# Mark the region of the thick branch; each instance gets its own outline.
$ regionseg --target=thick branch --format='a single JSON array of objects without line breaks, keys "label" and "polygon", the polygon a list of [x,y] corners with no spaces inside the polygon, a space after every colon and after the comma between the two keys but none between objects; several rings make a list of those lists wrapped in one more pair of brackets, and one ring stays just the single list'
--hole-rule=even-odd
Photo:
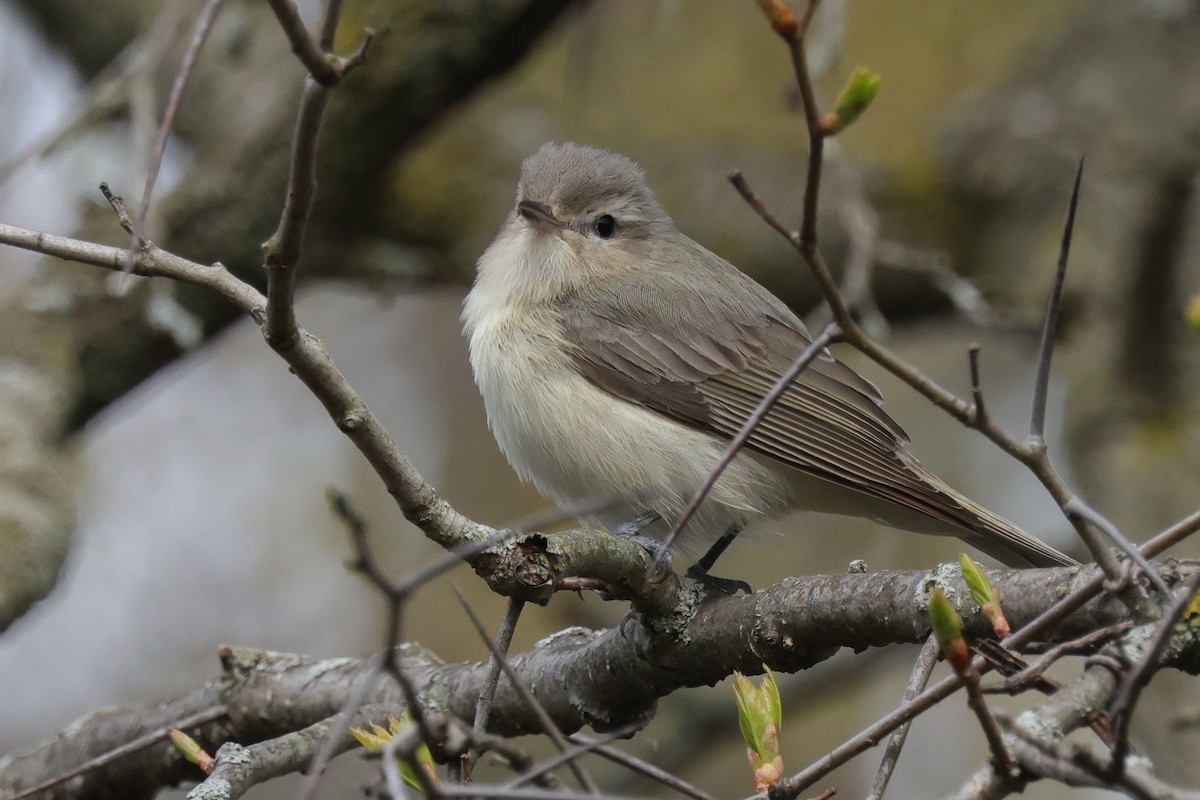
[{"label": "thick branch", "polygon": [[[736,670],[758,672],[763,662],[780,671],[797,671],[832,656],[840,647],[862,648],[922,640],[926,623],[924,608],[916,601],[933,579],[948,587],[973,635],[986,635],[990,624],[970,603],[962,583],[920,571],[793,578],[745,598],[722,597],[706,603],[684,629],[654,631],[638,625],[601,632],[572,628],[511,659],[523,681],[537,687],[539,700],[559,726],[569,732],[588,724],[603,730],[650,719],[657,699],[683,687],[711,684]],[[33,785],[165,722],[220,703],[231,709],[229,719],[200,731],[202,743],[255,742],[302,729],[338,713],[357,677],[373,665],[350,659],[316,661],[306,657],[247,650],[225,651],[225,681],[157,706],[114,709],[78,722],[45,746],[0,761],[0,791]],[[485,661],[448,666],[414,644],[399,648],[402,665],[425,704],[470,720],[489,669]],[[1021,626],[1063,594],[1090,582],[1097,569],[999,571],[992,576],[1015,626]],[[131,761],[123,760],[87,778],[110,786],[166,784],[179,778],[177,763],[163,744]],[[505,680],[501,680],[493,708],[493,729],[505,735],[538,731],[538,721]],[[1128,618],[1128,610],[1109,599],[1089,604],[1059,625],[1047,638],[1070,638],[1079,632]],[[1200,671],[1200,644],[1172,652],[1169,664],[1194,672]],[[396,686],[386,682],[365,699],[397,709],[402,705]],[[1198,567],[1183,569],[1186,580]]]}]

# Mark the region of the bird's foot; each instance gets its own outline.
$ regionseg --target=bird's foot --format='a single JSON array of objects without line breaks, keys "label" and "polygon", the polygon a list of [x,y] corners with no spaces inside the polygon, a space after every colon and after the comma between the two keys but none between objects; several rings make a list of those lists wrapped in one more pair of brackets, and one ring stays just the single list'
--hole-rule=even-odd
[{"label": "bird's foot", "polygon": [[707,588],[734,597],[740,590],[750,595],[753,589],[747,582],[736,579],[723,578],[711,575],[701,563],[697,562],[686,570],[687,577],[698,581]]},{"label": "bird's foot", "polygon": [[633,519],[620,524],[613,530],[613,534],[617,536],[628,537],[638,536],[648,527],[655,522],[662,518],[656,511],[647,511],[640,514]]},{"label": "bird's foot", "polygon": [[661,519],[660,515],[653,511],[647,511],[629,521],[616,526],[613,531],[613,535],[632,540],[649,553],[652,559],[663,558],[669,566],[669,554],[663,554],[660,540],[651,537],[642,535],[643,531],[652,524]]}]

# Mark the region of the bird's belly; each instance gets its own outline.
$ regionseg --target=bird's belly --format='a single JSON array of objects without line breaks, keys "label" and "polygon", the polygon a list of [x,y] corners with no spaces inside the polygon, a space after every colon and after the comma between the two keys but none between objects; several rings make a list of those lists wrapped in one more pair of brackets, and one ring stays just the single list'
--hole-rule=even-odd
[{"label": "bird's belly", "polygon": [[[501,449],[518,474],[564,508],[615,500],[610,511],[589,515],[591,520],[609,527],[651,509],[672,521],[723,453],[724,443],[709,435],[678,424],[650,410],[608,394],[582,377],[573,364],[566,348],[535,346],[528,337],[546,335],[546,331],[496,330],[472,338],[472,360],[492,431]],[[785,489],[770,471],[748,457],[740,457],[725,471],[690,530],[703,531],[703,538],[712,539],[730,525],[783,505]]]}]

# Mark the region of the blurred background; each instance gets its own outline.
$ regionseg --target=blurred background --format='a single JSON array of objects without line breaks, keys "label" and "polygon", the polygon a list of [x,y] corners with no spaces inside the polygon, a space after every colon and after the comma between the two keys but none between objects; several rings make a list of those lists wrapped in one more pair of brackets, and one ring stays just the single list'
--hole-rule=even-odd
[{"label": "blurred background", "polygon": [[[883,75],[883,90],[865,117],[831,144],[820,231],[828,260],[871,289],[857,297],[869,322],[892,346],[950,389],[968,393],[966,346],[979,341],[989,410],[1014,433],[1026,427],[1036,332],[1077,159],[1088,158],[1051,399],[1051,453],[1074,487],[1139,542],[1194,508],[1198,494],[1197,335],[1184,324],[1183,307],[1200,288],[1200,205],[1194,201],[1200,155],[1200,8],[1183,0],[1120,2],[825,0],[812,35],[820,101],[828,107],[848,72],[862,64]],[[328,486],[345,490],[370,521],[376,550],[395,576],[430,563],[440,552],[403,519],[368,467],[248,322],[206,293],[54,262],[0,247],[0,583],[8,626],[0,639],[0,753],[31,746],[97,707],[166,697],[216,677],[219,642],[322,655],[368,656],[382,644],[382,603],[344,564],[350,548],[324,497]],[[682,230],[760,279],[804,314],[815,313],[816,292],[796,254],[743,203],[724,178],[735,167],[785,220],[799,215],[806,141],[786,53],[752,2],[612,0],[586,3],[351,0],[341,30],[343,53],[367,24],[382,31],[368,64],[339,89],[322,136],[321,194],[309,237],[299,314],[421,471],[459,511],[494,526],[549,506],[517,481],[490,439],[457,318],[477,258],[511,207],[520,161],[546,140],[577,139],[634,157]],[[0,0],[0,195],[0,222],[128,245],[95,187],[103,179],[135,206],[161,105],[188,40],[198,4],[177,0]],[[264,2],[227,0],[184,99],[148,225],[149,238],[195,261],[220,261],[259,283],[258,248],[277,222],[300,71]],[[1050,542],[1078,554],[1062,515],[1023,469],[849,352],[844,357],[879,384],[922,460],[951,483]],[[898,703],[916,648],[838,656],[806,674],[783,677],[785,768],[794,772]],[[801,515],[776,535],[737,543],[720,568],[760,587],[787,575],[843,570],[857,557],[874,569],[924,568],[957,555],[957,543],[882,529],[865,522]],[[666,698],[654,723],[626,746],[720,795],[748,794],[751,784],[727,684]],[[889,796],[939,796],[982,763],[985,741],[958,698],[918,721]],[[450,661],[486,657],[450,590],[456,585],[494,628],[504,604],[461,568],[419,596],[406,633]],[[1197,700],[1166,674],[1139,705],[1141,746],[1171,782],[1198,782],[1195,729],[1172,727]],[[624,611],[589,597],[564,596],[522,617],[516,649],[568,624],[611,625]],[[874,750],[830,776],[844,797],[864,794],[879,760]],[[321,797],[357,790],[373,768],[348,755],[322,786]],[[596,764],[601,785],[618,793],[663,793]],[[1069,790],[1037,783],[1025,796],[1055,799]],[[258,798],[292,790],[285,779],[255,790]]]}]

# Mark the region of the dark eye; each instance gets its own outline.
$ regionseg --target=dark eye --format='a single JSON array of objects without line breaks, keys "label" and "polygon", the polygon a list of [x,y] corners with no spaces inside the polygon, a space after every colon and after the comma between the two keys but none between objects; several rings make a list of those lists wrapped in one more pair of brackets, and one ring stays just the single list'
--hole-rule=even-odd
[{"label": "dark eye", "polygon": [[612,216],[605,214],[596,219],[595,226],[595,231],[600,237],[606,239],[611,237],[615,233],[616,227],[616,222]]}]

